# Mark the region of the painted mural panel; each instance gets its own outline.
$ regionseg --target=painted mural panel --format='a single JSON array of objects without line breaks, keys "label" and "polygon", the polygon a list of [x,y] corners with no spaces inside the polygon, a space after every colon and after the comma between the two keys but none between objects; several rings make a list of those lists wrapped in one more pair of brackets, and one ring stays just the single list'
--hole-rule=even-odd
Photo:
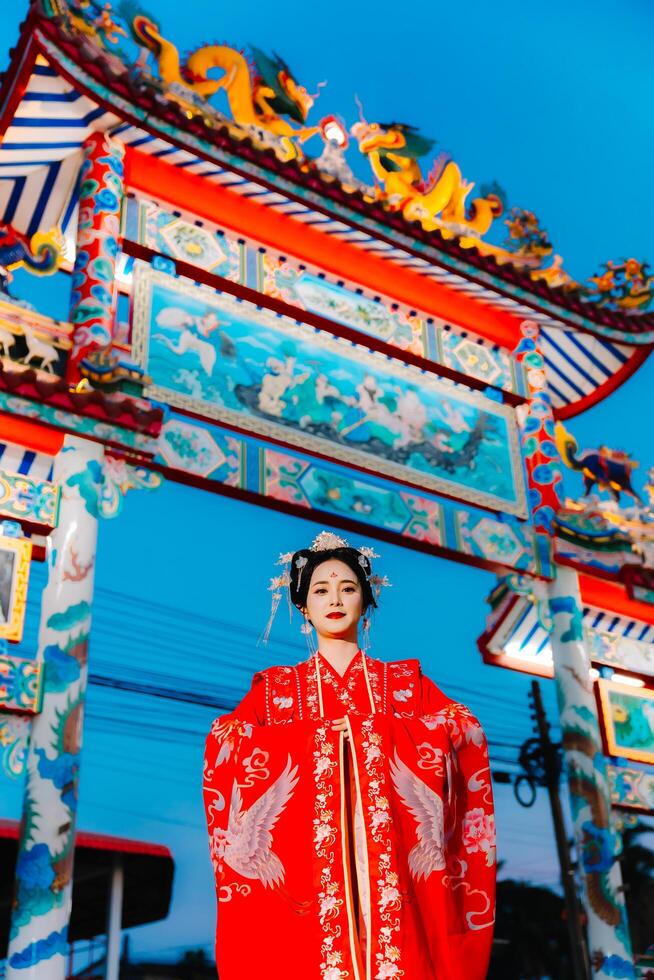
[{"label": "painted mural panel", "polygon": [[27,598],[32,548],[32,540],[7,534],[0,534],[0,640],[20,641],[22,637]]},{"label": "painted mural panel", "polygon": [[152,380],[149,396],[200,415],[354,465],[512,514],[525,515],[525,498],[514,411],[502,404],[420,370],[221,293],[139,266],[135,274],[133,313],[133,353]]},{"label": "painted mural panel", "polygon": [[624,765],[619,766],[609,765],[607,769],[611,794],[612,805],[646,812],[654,814],[654,773],[646,770]]},{"label": "painted mural panel", "polygon": [[[156,462],[172,470],[208,480],[207,485],[220,484],[253,493],[262,505],[271,500],[291,505],[305,512],[346,518],[436,548],[464,554],[479,564],[493,564],[522,571],[541,573],[543,569],[533,528],[514,518],[497,521],[498,535],[487,535],[490,513],[467,504],[413,490],[398,483],[333,462],[274,446],[254,436],[244,436],[209,421],[186,418],[172,411],[163,426],[159,440]],[[464,523],[471,537],[481,531],[485,547],[471,550],[465,540],[462,544],[459,528]],[[501,547],[500,527],[515,535],[520,543],[516,548]]]},{"label": "painted mural panel", "polygon": [[126,229],[128,236],[163,255],[186,262],[233,281],[244,282],[244,267],[245,245],[230,236],[222,235],[179,215],[164,211],[151,202],[142,202],[137,208],[126,209]]},{"label": "painted mural panel", "polygon": [[34,659],[22,658],[6,653],[0,653],[0,711],[10,710],[31,713],[36,713],[39,709],[41,694],[41,685],[43,669],[41,663]]},{"label": "painted mural panel", "polygon": [[205,479],[216,480],[228,486],[245,488],[245,446],[242,440],[215,426],[210,428],[173,417],[164,422],[159,438],[157,460],[178,471],[194,474]]},{"label": "painted mural panel", "polygon": [[636,673],[654,676],[654,644],[617,633],[602,632],[588,629],[585,633],[591,660],[596,663],[603,663],[613,667],[618,670],[626,670]]},{"label": "painted mural panel", "polygon": [[496,346],[491,346],[482,343],[473,335],[452,330],[445,327],[438,327],[436,333],[441,351],[440,360],[444,365],[492,386],[511,391],[520,391],[517,375],[520,369],[507,352]]},{"label": "painted mural panel", "polygon": [[130,199],[123,215],[123,235],[173,259],[181,260],[274,298],[379,339],[401,350],[420,356],[496,388],[523,394],[525,390],[523,372],[507,351],[473,334],[419,311],[411,310],[352,283],[346,285],[335,277],[316,269],[308,270],[297,261],[241,239],[228,230],[215,228],[162,209],[152,202]]},{"label": "painted mural panel", "polygon": [[352,290],[328,281],[324,278],[307,272],[298,272],[290,263],[282,263],[272,255],[262,255],[264,293],[281,299],[315,314],[381,339],[398,347],[424,357],[428,357],[425,320],[416,314],[412,316],[399,310],[393,310],[390,304],[368,298]]},{"label": "painted mural panel", "polygon": [[619,756],[636,761],[654,764],[654,688],[635,688],[607,680],[599,680],[598,685],[608,750],[611,755]]},{"label": "painted mural panel", "polygon": [[443,544],[443,506],[436,500],[351,475],[333,466],[300,458],[293,454],[261,448],[261,492],[266,496],[303,507],[335,514],[389,530],[404,536],[439,546]]}]

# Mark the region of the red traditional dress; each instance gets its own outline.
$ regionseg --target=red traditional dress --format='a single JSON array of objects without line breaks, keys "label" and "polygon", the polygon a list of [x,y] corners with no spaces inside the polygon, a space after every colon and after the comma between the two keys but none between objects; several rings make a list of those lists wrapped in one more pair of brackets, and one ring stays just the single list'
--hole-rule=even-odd
[{"label": "red traditional dress", "polygon": [[[204,794],[218,902],[216,954],[220,980],[303,978],[307,980],[483,980],[487,973],[494,921],[495,847],[491,783],[485,736],[477,720],[464,706],[449,699],[421,672],[418,660],[383,663],[358,653],[342,678],[320,654],[294,667],[272,667],[255,675],[251,690],[232,714],[216,719],[206,742]],[[333,719],[347,718],[348,737],[331,729]]]}]

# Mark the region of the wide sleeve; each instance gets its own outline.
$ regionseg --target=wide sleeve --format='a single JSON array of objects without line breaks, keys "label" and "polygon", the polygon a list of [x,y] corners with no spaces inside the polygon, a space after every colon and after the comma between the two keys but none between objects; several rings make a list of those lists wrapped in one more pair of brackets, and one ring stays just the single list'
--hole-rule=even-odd
[{"label": "wide sleeve", "polygon": [[242,744],[250,744],[253,730],[266,723],[265,686],[263,675],[258,673],[253,679],[250,690],[231,713],[215,718],[205,742],[203,774],[203,799],[209,837],[210,855],[214,869],[217,891],[219,886],[229,812],[229,800]]},{"label": "wide sleeve", "polygon": [[449,736],[451,764],[448,789],[449,815],[447,838],[447,864],[450,871],[448,893],[448,930],[453,962],[463,965],[466,980],[485,980],[491,956],[495,915],[496,872],[496,846],[493,798],[487,740],[480,722],[466,706],[448,698],[431,679],[421,673],[422,716],[430,726],[430,717],[445,725]]},{"label": "wide sleeve", "polygon": [[450,943],[454,961],[465,966],[462,974],[468,980],[486,980],[491,955],[495,914],[496,867],[496,844],[494,811],[487,742],[484,732],[477,718],[463,704],[451,703],[451,707],[445,709],[451,745],[451,784],[449,794],[450,817],[447,844],[447,862],[450,873],[449,900]]},{"label": "wide sleeve", "polygon": [[[413,897],[406,905],[403,931],[409,969],[404,968],[409,976],[445,977],[449,980],[486,980],[492,946],[495,911],[495,830],[487,744],[481,724],[465,706],[449,699],[427,676],[419,676],[421,702],[413,715],[371,718],[353,722],[355,750],[362,760],[359,770],[365,812],[377,814],[382,796],[392,818],[387,822],[390,852],[396,855],[395,871],[403,892]],[[378,830],[372,830],[372,847]],[[386,773],[382,761],[388,759]],[[370,878],[376,881],[377,871]]]},{"label": "wide sleeve", "polygon": [[[217,901],[216,958],[219,977],[226,979],[283,975],[280,971],[303,977],[317,976],[319,881],[325,887],[325,875],[341,876],[330,883],[339,887],[329,921],[324,923],[331,939],[339,938],[343,953],[349,935],[344,902],[345,886],[339,867],[341,773],[339,763],[343,737],[327,720],[299,719],[283,724],[266,711],[267,692],[271,692],[271,677],[265,672],[254,679],[251,691],[231,713],[215,720],[206,741],[203,788],[211,860],[213,865]],[[276,688],[270,702],[275,707]]]}]

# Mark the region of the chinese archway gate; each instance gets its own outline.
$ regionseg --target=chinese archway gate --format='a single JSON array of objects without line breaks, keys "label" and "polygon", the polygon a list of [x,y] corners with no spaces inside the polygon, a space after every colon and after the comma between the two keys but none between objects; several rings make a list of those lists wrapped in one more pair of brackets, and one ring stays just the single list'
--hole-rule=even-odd
[{"label": "chinese archway gate", "polygon": [[[643,554],[627,549],[608,571],[589,560],[580,517],[563,506],[555,425],[606,397],[642,363],[654,341],[648,281],[639,262],[612,263],[585,284],[571,281],[532,212],[508,207],[498,187],[473,196],[454,160],[426,175],[432,143],[410,128],[359,121],[349,129],[335,114],[309,125],[314,100],[279,59],[255,50],[253,62],[228,45],[206,45],[182,61],[175,46],[147,16],[57,0],[38,0],[23,27],[0,98],[0,261],[5,271],[0,306],[0,502],[2,546],[15,573],[3,637],[19,644],[31,560],[48,560],[37,650],[0,650],[3,677],[0,724],[9,769],[26,772],[26,793],[7,976],[64,977],[98,520],[117,514],[127,488],[155,488],[163,477],[355,531],[496,572],[501,580],[484,656],[514,667],[508,648],[518,616],[536,616],[558,686],[577,843],[584,856],[593,834],[602,860],[581,862],[594,976],[605,978],[633,968],[611,817],[611,804],[652,807],[647,759],[629,768],[632,796],[602,765],[604,720],[591,683],[598,635],[583,617],[585,607],[654,622]],[[65,323],[34,310],[7,292],[8,272],[19,265],[39,273],[70,273],[70,310]],[[643,581],[624,576],[636,564]],[[605,703],[613,696],[600,677]]]}]

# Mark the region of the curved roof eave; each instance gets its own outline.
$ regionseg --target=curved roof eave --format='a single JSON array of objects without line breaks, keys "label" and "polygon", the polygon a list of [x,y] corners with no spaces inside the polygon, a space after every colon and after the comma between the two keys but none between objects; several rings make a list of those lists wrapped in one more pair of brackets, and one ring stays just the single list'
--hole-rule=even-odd
[{"label": "curved roof eave", "polygon": [[105,108],[152,133],[180,146],[191,146],[195,153],[231,169],[248,181],[255,179],[265,188],[316,209],[316,213],[344,222],[356,230],[366,231],[378,241],[390,238],[390,243],[453,275],[458,274],[493,293],[498,304],[512,303],[521,317],[526,315],[552,317],[572,327],[589,331],[616,341],[637,345],[654,343],[654,313],[628,316],[584,303],[560,287],[551,287],[542,281],[534,282],[527,273],[510,264],[498,264],[494,257],[482,255],[477,249],[463,249],[456,241],[444,239],[439,232],[425,232],[417,222],[409,222],[401,214],[386,211],[378,204],[369,204],[359,193],[346,191],[339,182],[314,170],[305,172],[296,161],[280,162],[272,151],[256,147],[247,134],[238,142],[219,126],[210,127],[199,117],[189,120],[178,103],[133,89],[134,77],[127,65],[123,77],[117,77],[114,64],[109,70],[103,63],[103,54],[98,47],[98,57],[82,65],[75,58],[79,51],[71,41],[60,33],[55,22],[32,11],[29,19],[33,21],[35,42],[85,94],[103,103]]},{"label": "curved roof eave", "polygon": [[[29,24],[36,18],[31,14],[23,29],[3,91],[1,115],[2,129],[8,128],[30,83],[38,53],[44,54],[54,71],[80,96],[82,119],[91,128],[110,128],[128,144],[195,173],[312,226],[333,237],[378,254],[401,267],[432,279],[519,319],[532,318],[541,324],[548,363],[553,366],[551,376],[555,414],[563,418],[581,413],[616,389],[642,364],[654,344],[645,332],[637,335],[613,329],[606,332],[602,325],[559,307],[552,313],[535,287],[519,299],[508,294],[507,282],[496,283],[497,276],[485,279],[471,263],[469,253],[454,272],[443,264],[447,258],[432,240],[426,244],[405,233],[416,230],[401,218],[405,234],[394,234],[393,215],[384,212],[366,220],[317,191],[315,174],[307,187],[289,180],[288,167],[277,167],[273,153],[245,152],[246,145],[216,146],[158,118],[113,93],[68,56],[43,31],[43,22]],[[51,165],[58,173],[42,171],[43,183],[65,183],[68,200],[62,213],[71,221],[74,180],[66,178],[66,168],[70,163],[70,149],[63,149],[62,159]],[[27,230],[33,231],[39,216],[32,215]],[[78,129],[80,145],[88,129]],[[32,196],[42,204],[40,192]],[[40,212],[47,211],[47,201]]]}]

